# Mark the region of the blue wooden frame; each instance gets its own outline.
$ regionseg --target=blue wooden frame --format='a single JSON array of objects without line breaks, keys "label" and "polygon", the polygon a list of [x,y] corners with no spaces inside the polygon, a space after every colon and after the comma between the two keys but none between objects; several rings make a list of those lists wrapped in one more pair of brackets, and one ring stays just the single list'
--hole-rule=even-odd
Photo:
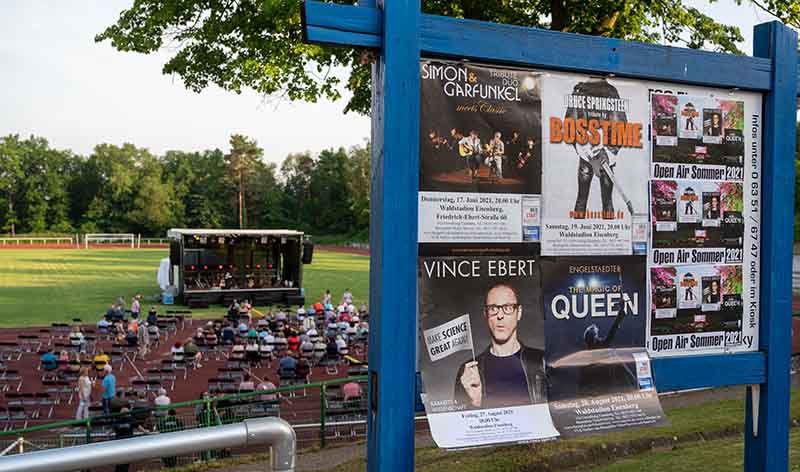
[{"label": "blue wooden frame", "polygon": [[796,33],[777,21],[755,27],[755,57],[729,55],[491,23],[420,14],[420,0],[384,0],[381,7],[368,0],[360,6],[346,6],[307,0],[303,7],[304,36],[307,42],[337,46],[371,48],[380,52],[379,61],[373,66],[372,161],[371,278],[370,398],[368,466],[370,471],[413,471],[414,409],[419,406],[415,368],[416,334],[416,256],[419,126],[419,61],[422,56],[470,60],[706,86],[754,91],[763,94],[762,206],[760,319],[759,352],[655,359],[653,363],[655,382],[660,391],[731,385],[758,386],[758,436],[753,434],[751,401],[747,401],[745,467],[748,472],[785,471],[788,466],[788,421],[791,314],[791,263],[793,228],[795,122],[799,72]]}]

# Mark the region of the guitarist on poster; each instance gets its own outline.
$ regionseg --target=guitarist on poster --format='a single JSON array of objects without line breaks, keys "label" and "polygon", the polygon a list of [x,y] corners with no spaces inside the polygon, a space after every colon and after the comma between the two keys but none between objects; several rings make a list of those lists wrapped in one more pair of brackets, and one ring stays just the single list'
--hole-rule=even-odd
[{"label": "guitarist on poster", "polygon": [[470,130],[469,136],[462,138],[459,142],[459,153],[461,157],[465,158],[468,166],[468,173],[473,180],[478,178],[478,172],[480,167],[481,153],[481,142],[477,132],[475,129]]}]

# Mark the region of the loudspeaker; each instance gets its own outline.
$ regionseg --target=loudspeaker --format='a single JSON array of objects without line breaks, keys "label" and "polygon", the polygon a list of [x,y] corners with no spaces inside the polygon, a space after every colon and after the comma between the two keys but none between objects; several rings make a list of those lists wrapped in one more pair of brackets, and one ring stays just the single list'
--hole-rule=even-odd
[{"label": "loudspeaker", "polygon": [[302,263],[305,264],[311,264],[312,262],[314,245],[310,242],[303,242]]}]

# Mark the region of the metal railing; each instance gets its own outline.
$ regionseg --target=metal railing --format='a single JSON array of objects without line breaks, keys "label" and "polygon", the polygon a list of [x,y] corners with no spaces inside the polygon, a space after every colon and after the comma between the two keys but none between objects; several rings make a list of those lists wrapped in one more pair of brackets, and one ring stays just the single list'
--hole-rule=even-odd
[{"label": "metal railing", "polygon": [[[61,448],[106,441],[114,439],[114,425],[127,415],[133,416],[150,433],[157,431],[161,433],[205,429],[209,427],[240,423],[245,420],[258,417],[282,417],[296,429],[299,448],[325,447],[333,443],[343,443],[365,437],[367,411],[366,394],[357,400],[344,401],[336,387],[352,381],[364,385],[368,377],[360,375],[318,382],[284,386],[269,390],[214,396],[202,399],[143,409],[132,408],[128,413],[117,413],[74,420],[36,424],[23,428],[0,431],[0,456],[22,454],[37,450]],[[231,456],[231,451],[213,448],[198,455],[179,457],[179,462],[186,464],[199,460],[205,462]]]},{"label": "metal railing", "polygon": [[47,450],[0,458],[0,472],[63,472],[135,462],[214,449],[269,444],[271,448],[272,471],[291,472],[295,470],[296,452],[296,437],[293,428],[285,421],[279,418],[246,419],[242,423],[191,430],[159,434],[155,436],[145,436],[57,449]]}]

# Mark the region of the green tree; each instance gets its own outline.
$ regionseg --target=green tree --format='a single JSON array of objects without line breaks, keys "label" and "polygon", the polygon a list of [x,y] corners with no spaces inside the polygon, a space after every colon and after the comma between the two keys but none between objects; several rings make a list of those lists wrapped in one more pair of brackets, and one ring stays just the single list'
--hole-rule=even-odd
[{"label": "green tree", "polygon": [[237,187],[238,215],[239,228],[245,228],[246,222],[246,196],[249,182],[257,164],[260,160],[263,154],[263,150],[259,148],[256,141],[241,135],[233,134],[230,139],[231,151],[225,157],[225,161],[227,165],[228,177],[229,181]]},{"label": "green tree", "polygon": [[18,194],[18,190],[23,176],[22,159],[22,151],[19,136],[15,135],[11,135],[2,138],[0,141],[0,190],[3,200],[0,206],[0,223],[1,221],[0,230],[10,232],[13,238],[16,234],[16,229],[19,222],[16,209],[16,201]]},{"label": "green tree", "polygon": [[308,212],[309,202],[312,193],[311,178],[316,163],[308,151],[304,153],[293,153],[286,157],[281,166],[281,174],[284,181],[284,189],[281,207],[286,219],[287,224],[295,229],[310,230],[312,219]]},{"label": "green tree", "polygon": [[[108,40],[119,51],[151,53],[168,47],[173,54],[163,67],[163,74],[179,75],[188,88],[199,91],[213,84],[237,93],[246,88],[295,100],[315,101],[320,98],[337,99],[341,97],[342,76],[331,72],[339,66],[351,71],[344,84],[353,95],[345,110],[367,113],[370,105],[368,56],[359,51],[303,44],[300,12],[302,0],[183,0],[179,2],[158,0],[135,0],[130,8],[121,12],[117,21],[95,37],[97,42]],[[479,0],[421,0],[422,10],[426,13],[512,24],[655,43],[678,43],[693,48],[704,48],[727,52],[740,53],[736,43],[743,40],[738,27],[720,24],[683,0],[501,0],[490,2]],[[743,9],[753,5],[774,15],[790,25],[800,26],[800,4],[795,0],[734,0]],[[334,4],[353,4],[357,0],[333,0]]]},{"label": "green tree", "polygon": [[352,148],[349,153],[349,175],[348,179],[350,192],[350,202],[349,207],[354,223],[354,230],[365,235],[368,231],[369,227],[370,210],[371,168],[371,148],[368,144],[367,146],[357,146]]}]

